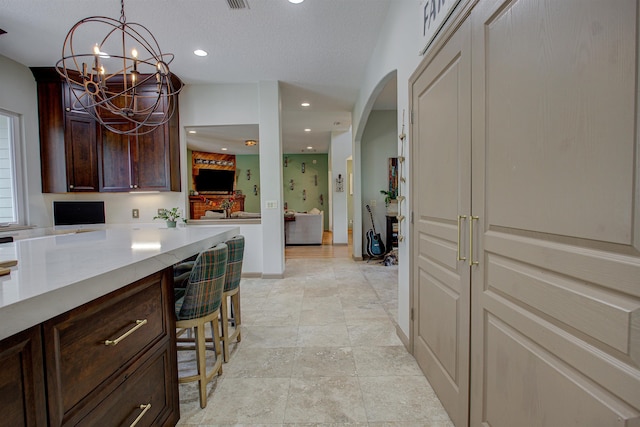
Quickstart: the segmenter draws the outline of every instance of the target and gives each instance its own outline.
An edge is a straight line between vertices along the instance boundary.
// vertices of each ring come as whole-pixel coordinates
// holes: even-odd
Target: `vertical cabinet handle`
[[[458,215],[457,220],[457,260],[460,261],[464,261],[468,258],[464,257],[461,257],[461,222],[464,218],[466,220],[467,216],[465,215]]]
[[[480,263],[478,261],[474,261],[473,256],[473,234],[474,236],[473,227],[473,222],[479,220],[479,216],[470,216],[469,227],[469,265],[472,266],[477,265]]]
[[[139,405],[139,409],[142,409],[142,411],[138,416],[133,422],[134,423],[130,424],[130,427],[133,427],[137,425],[137,424],[151,407],[152,406],[150,402],[149,404],[143,404]]]

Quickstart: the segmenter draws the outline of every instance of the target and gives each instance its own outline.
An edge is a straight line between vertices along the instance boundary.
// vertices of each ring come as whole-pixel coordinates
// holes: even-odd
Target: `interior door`
[[[639,426],[640,420],[640,259],[639,148],[637,138],[638,1],[571,0],[553,1],[527,0],[489,0],[478,3],[472,14],[473,214],[479,216],[473,231],[474,259],[480,263],[472,268],[471,425],[499,427],[526,426]]]
[[[468,226],[471,196],[470,165],[470,80],[470,25],[466,21],[436,54],[428,59],[424,69],[415,78],[411,87],[414,119],[412,130],[412,154],[414,217],[413,238],[413,293],[414,316],[413,339],[415,357],[456,426],[466,426],[468,421],[469,389],[469,355],[470,275],[468,262]]]

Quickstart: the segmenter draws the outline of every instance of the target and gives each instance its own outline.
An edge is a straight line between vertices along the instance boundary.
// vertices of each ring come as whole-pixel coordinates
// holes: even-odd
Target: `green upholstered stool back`
[[[184,296],[176,301],[176,315],[178,320],[188,320],[206,316],[219,308],[221,303],[224,286],[227,263],[228,249],[226,244],[222,243],[200,253],[195,261],[186,285]]]
[[[226,272],[224,290],[226,292],[236,288],[240,285],[243,260],[245,241],[244,236],[238,235],[231,239],[230,239],[225,242],[228,248],[227,268]]]

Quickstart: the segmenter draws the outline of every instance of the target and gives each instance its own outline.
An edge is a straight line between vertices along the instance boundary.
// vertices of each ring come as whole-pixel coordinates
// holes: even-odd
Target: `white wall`
[[[377,90],[381,90],[380,83],[396,69],[398,82],[397,99],[397,119],[398,127],[395,140],[398,144],[398,155],[402,149],[397,135],[401,132],[403,110],[405,110],[405,130],[408,136],[408,117],[409,113],[408,98],[408,79],[423,58],[418,53],[425,47],[421,45],[421,0],[393,0],[390,5],[387,18],[380,30],[379,37],[363,78],[357,103],[353,111],[354,135],[354,153],[360,153],[360,140],[373,102],[377,96]],[[405,213],[406,219],[401,225],[405,240],[399,243],[398,324],[405,336],[409,337],[409,262],[411,242],[409,235],[409,215]],[[400,185],[400,193],[407,197],[402,207],[402,212],[409,212],[408,207],[412,205],[409,198],[410,172],[411,163],[409,159],[404,168],[404,174],[407,179],[407,185]],[[354,203],[356,207],[361,201],[358,189],[361,183],[357,180],[354,195]],[[354,176],[358,177],[359,164],[354,157]],[[410,143],[407,137],[404,148],[406,156]],[[354,209],[354,223],[358,221],[357,217],[359,210]],[[354,227],[354,241],[356,241],[356,227]]]
[[[348,195],[348,179],[347,160],[352,154],[352,134],[350,130],[347,132],[332,132],[331,139],[331,146],[329,156],[330,166],[329,192],[331,195],[331,220],[334,244],[348,244],[348,209],[347,205]],[[336,180],[340,174],[343,180],[343,192],[336,192]]]
[[[375,228],[382,238],[382,242],[386,244],[386,208],[384,204],[384,196],[379,191],[389,189],[388,174],[389,157],[397,157],[395,139],[396,141],[396,110],[379,111],[379,110],[370,112],[369,118],[361,139],[361,163],[362,195],[363,203],[360,207],[363,219],[362,229],[365,236],[367,230],[372,229],[371,217],[366,209],[365,205],[369,205],[374,216]],[[366,254],[366,241],[364,237],[362,243]]]

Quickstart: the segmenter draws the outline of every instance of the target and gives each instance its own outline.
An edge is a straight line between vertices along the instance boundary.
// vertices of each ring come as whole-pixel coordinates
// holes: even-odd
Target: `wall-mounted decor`
[[[295,180],[291,179],[289,185],[290,190],[294,190],[294,181]]]
[[[306,200],[306,190],[303,189],[302,196],[303,201]]]
[[[251,179],[251,170],[249,169],[247,169],[247,174],[246,172],[247,180],[249,180]]]
[[[335,183],[336,192],[343,192],[344,190],[344,182],[343,178],[341,174],[340,173],[336,179],[336,185]]]
[[[288,157],[285,156],[284,159],[284,167],[288,167]]]
[[[301,172],[304,173],[305,173],[305,164],[303,161],[301,164]]]
[[[323,195],[321,193],[319,196],[319,201],[320,205],[323,205],[324,203]]]
[[[317,186],[318,184],[318,178],[317,174],[315,175],[314,176],[314,185]]]
[[[253,187],[254,196],[255,194],[257,197],[258,193],[258,187],[259,186],[255,185]]]

